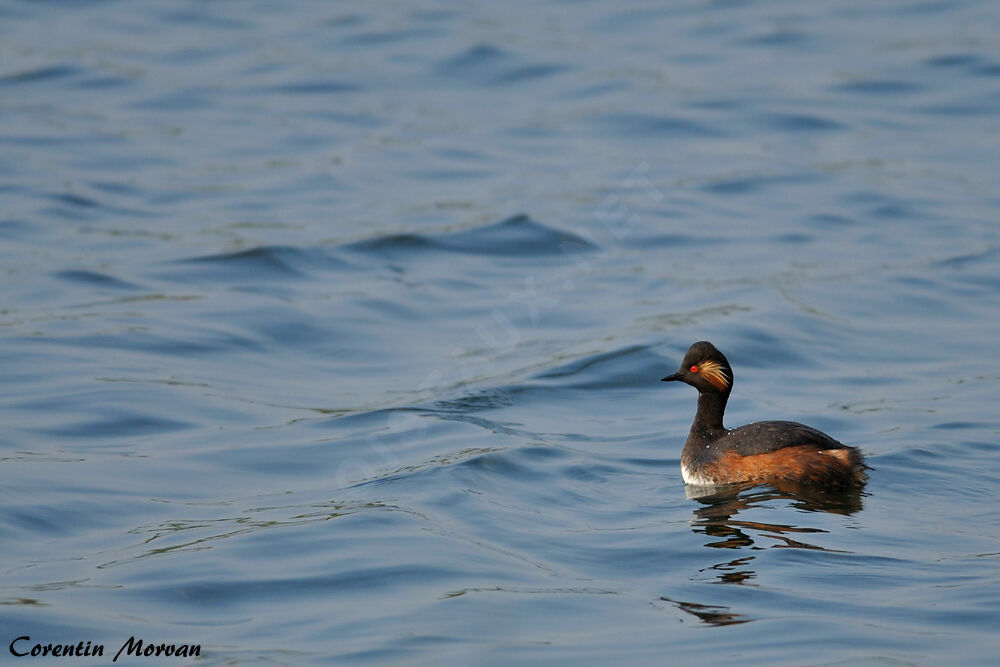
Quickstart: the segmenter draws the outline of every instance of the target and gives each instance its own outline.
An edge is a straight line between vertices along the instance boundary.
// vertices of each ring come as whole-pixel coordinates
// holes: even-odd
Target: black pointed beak
[[[683,380],[684,376],[683,372],[676,372],[676,373],[669,375],[665,377],[661,378],[661,381],[678,381]]]

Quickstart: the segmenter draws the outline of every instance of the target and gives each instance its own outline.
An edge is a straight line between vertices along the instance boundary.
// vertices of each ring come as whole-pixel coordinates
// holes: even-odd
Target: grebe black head
[[[708,341],[699,341],[689,348],[678,371],[661,379],[665,381],[683,381],[699,390],[697,411],[681,456],[682,477],[688,484],[711,485],[731,483],[788,480],[837,488],[863,483],[866,478],[863,457],[858,449],[844,445],[816,429],[794,422],[776,421],[758,422],[727,430],[723,424],[724,411],[733,385],[733,371],[726,357]]]
[[[731,392],[733,381],[733,372],[726,357],[708,341],[700,341],[693,344],[688,350],[684,357],[679,371],[663,378],[662,381],[682,381],[703,392],[727,395]]]

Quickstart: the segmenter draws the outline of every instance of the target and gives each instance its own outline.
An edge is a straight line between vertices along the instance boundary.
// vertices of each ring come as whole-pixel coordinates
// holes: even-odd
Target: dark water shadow
[[[663,596],[661,600],[672,603],[680,609],[693,615],[708,624],[719,626],[739,624],[749,622],[751,619],[743,615],[731,612],[728,607],[720,605],[710,605],[676,600]]]
[[[704,545],[710,549],[739,550],[745,552],[704,568],[700,572],[715,575],[714,583],[744,585],[757,577],[753,566],[756,556],[752,552],[770,548],[789,548],[831,553],[844,553],[812,543],[810,536],[829,532],[820,528],[745,520],[737,518],[742,511],[778,502],[788,502],[794,508],[808,512],[823,512],[848,516],[863,510],[863,487],[833,491],[793,482],[777,482],[766,484],[746,484],[721,487],[686,487],[686,495],[700,504],[693,512],[692,530],[708,537]],[[660,597],[665,601],[711,625],[729,625],[748,622],[753,618],[733,611],[724,605],[706,604]],[[774,542],[765,546],[756,543],[763,536]]]

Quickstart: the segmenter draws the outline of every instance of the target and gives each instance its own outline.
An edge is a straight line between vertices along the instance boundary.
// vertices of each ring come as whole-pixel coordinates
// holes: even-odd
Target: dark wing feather
[[[765,421],[753,423],[733,429],[713,444],[719,451],[731,450],[743,456],[770,453],[790,446],[815,446],[817,450],[844,449],[846,446],[818,430],[796,422],[780,421]]]

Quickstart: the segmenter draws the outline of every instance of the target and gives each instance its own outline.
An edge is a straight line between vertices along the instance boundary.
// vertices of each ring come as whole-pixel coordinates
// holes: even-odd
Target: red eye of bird
[[[699,367],[696,365],[692,365],[689,370],[693,373],[697,373],[699,371]]]

